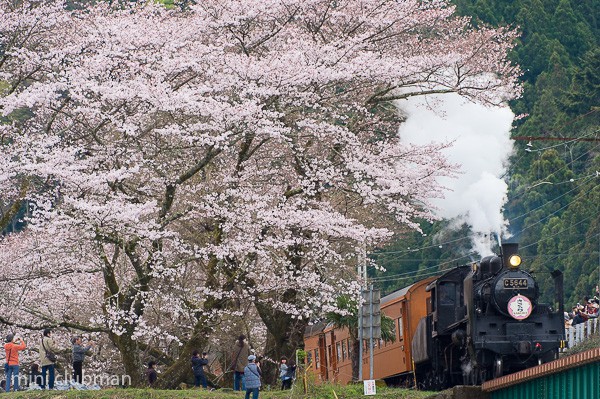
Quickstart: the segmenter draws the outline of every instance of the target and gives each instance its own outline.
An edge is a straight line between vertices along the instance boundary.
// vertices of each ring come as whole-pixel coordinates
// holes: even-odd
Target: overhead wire
[[[465,237],[461,237],[440,243],[425,246],[413,249],[408,248],[410,249],[396,251],[376,252],[370,254],[370,255],[381,256],[386,256],[389,254],[398,254],[414,252],[418,252],[422,250],[437,247],[441,245],[446,245],[450,244],[467,239],[471,238],[467,236]]]
[[[576,201],[587,194],[586,192],[582,191],[572,199],[566,204],[535,222],[525,227],[516,233],[515,235],[518,235],[531,228],[541,223],[549,218],[553,216],[562,210],[568,207]],[[582,187],[584,185],[582,184],[576,188]],[[539,207],[535,209],[538,209],[542,207],[548,203]],[[509,220],[513,222],[517,218]],[[528,212],[526,215],[532,212]]]
[[[582,135],[582,136],[569,140],[565,140],[564,142],[537,149],[531,149],[526,152],[541,152],[554,148],[568,145],[569,144],[579,141],[583,138],[588,137],[586,136],[596,135],[599,131],[600,130],[596,130],[588,133]]]
[[[469,254],[444,262],[418,270],[387,276],[373,277],[372,281],[377,282],[381,282],[413,278],[417,276],[421,277],[429,273],[437,274],[443,271],[440,267],[457,261],[466,258],[470,257],[476,252],[470,252]],[[554,185],[558,185],[571,183],[585,179],[585,181],[568,191],[548,201],[544,204],[523,214],[509,220],[514,222],[520,218],[532,213],[551,202],[556,201],[578,189],[584,185],[588,179],[599,176],[597,172],[590,174],[578,178],[560,182],[549,182]],[[472,238],[470,236],[466,236],[417,248],[398,251],[381,252],[370,254],[379,257],[384,256],[393,258],[398,256],[392,256],[413,252],[417,252],[432,248],[446,245]],[[571,165],[576,161],[589,153],[589,150],[577,157],[567,162],[560,168],[554,171],[544,178],[533,184],[530,187],[543,182],[550,178],[563,169]],[[534,223],[535,224],[522,229],[518,234],[540,223],[568,206],[578,199],[585,193],[580,193],[566,204],[558,210]],[[596,131],[585,134],[582,136],[561,144],[546,147],[535,151],[538,152],[559,146],[563,146],[578,141],[583,137],[595,135],[600,131]],[[574,119],[568,123],[570,123],[596,112],[595,110]],[[436,271],[423,274],[423,272],[435,268],[439,268]],[[538,244],[539,242],[529,244],[522,249]],[[578,222],[577,225],[591,218],[591,216]],[[600,146],[600,143],[594,145],[592,150]],[[554,236],[561,233],[562,231],[553,235]]]
[[[465,255],[446,261],[424,268],[414,271],[405,272],[393,275],[388,276],[374,277],[370,279],[373,281],[385,281],[388,279],[393,279],[401,276],[418,274],[425,271],[435,268],[439,268],[441,266],[449,264],[453,264],[465,258],[471,258],[475,253],[475,251],[471,251],[471,252]]]
[[[413,249],[409,249],[398,251],[378,252],[370,254],[370,256],[396,258],[402,254],[419,252],[423,250],[447,245],[472,238],[469,236],[464,236],[458,238],[442,242]],[[590,179],[598,175],[594,173],[575,179],[570,179],[566,181],[554,183],[552,184],[557,185],[572,183],[585,179],[585,181],[568,191],[548,201],[544,204],[514,218],[509,219],[509,222],[513,222],[532,213],[541,208],[579,189]],[[553,215],[564,209],[585,194],[585,192],[581,192],[574,198],[565,205],[531,225],[517,232],[516,235],[520,234],[530,228],[542,222]]]

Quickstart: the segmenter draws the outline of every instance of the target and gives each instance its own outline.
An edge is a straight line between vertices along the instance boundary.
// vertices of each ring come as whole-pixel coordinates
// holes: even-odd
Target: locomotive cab
[[[426,291],[430,291],[432,296],[432,310],[431,312],[433,325],[432,334],[435,336],[439,334],[443,334],[457,325],[465,321],[467,312],[464,299],[463,280],[470,269],[467,265],[451,270],[437,279],[427,286]]]
[[[441,389],[449,385],[464,384],[475,384],[513,372],[555,359],[564,338],[562,306],[562,274],[558,272],[552,274],[555,279],[556,299],[559,305],[556,312],[548,306],[539,303],[539,289],[534,277],[522,268],[516,244],[502,245],[502,255],[485,257],[479,263],[454,268],[430,283],[427,287],[432,296],[432,310],[419,324],[413,344],[413,353],[420,355],[414,359],[416,365],[415,374],[422,387],[433,389]]]

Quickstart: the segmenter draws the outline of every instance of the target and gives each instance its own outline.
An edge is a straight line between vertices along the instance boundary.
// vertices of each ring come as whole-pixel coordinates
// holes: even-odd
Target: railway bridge
[[[595,348],[590,350],[561,358],[557,360],[496,379],[487,382],[482,385],[482,390],[488,393],[489,399],[600,399],[600,348]]]

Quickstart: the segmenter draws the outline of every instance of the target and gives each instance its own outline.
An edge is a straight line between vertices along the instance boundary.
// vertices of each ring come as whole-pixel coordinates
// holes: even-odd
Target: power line
[[[547,202],[547,203],[509,220],[509,222],[513,222],[536,211],[550,203],[556,201],[565,196],[581,188],[587,181],[593,177],[598,177],[598,172],[596,172],[585,176],[556,183],[547,182],[554,185],[568,184],[583,180],[583,182],[570,190]],[[418,252],[435,247],[439,247],[472,238],[470,236],[466,236],[450,240],[413,249],[375,253],[371,254],[377,257],[385,257],[398,259],[398,255]],[[512,138],[518,140],[522,139],[533,140],[566,141],[568,142],[536,150],[537,152],[578,141],[600,142],[599,138],[586,138],[586,136],[596,135],[600,131],[597,130],[586,134],[578,138],[556,138],[525,136],[519,136]],[[407,279],[411,277],[400,277],[410,275],[414,276],[424,271],[466,258],[471,256],[475,252],[471,252],[466,255],[451,261],[445,262],[419,270],[388,276],[376,277],[373,281],[390,281],[394,279]],[[585,193],[581,192],[564,206],[518,232],[520,234],[530,228],[540,223],[564,209],[580,198]],[[571,166],[574,162],[587,155],[589,150],[576,158],[572,159],[560,168],[554,171],[545,178],[529,186],[529,188],[545,181],[550,178],[563,169]],[[588,116],[599,110],[595,109],[564,124],[563,127],[578,120]],[[590,219],[590,216],[571,226],[572,227]],[[525,248],[539,244],[540,241],[530,244],[521,248]],[[429,261],[424,259],[414,259],[414,261]],[[600,146],[600,143],[593,146],[592,150]],[[525,191],[516,198],[527,192]],[[406,259],[402,261],[410,261]]]
[[[441,266],[449,264],[453,264],[462,259],[469,258],[476,253],[473,250],[472,252],[454,259],[449,260],[438,264],[421,269],[414,271],[405,272],[393,275],[388,276],[374,277],[370,280],[377,281],[385,281],[386,279],[393,278],[401,276],[419,274],[417,273],[435,268],[439,268]]]
[[[462,237],[417,248],[398,251],[391,251],[371,253],[370,256],[393,258],[398,258],[397,255],[420,252],[424,250],[447,245],[472,238],[469,236]],[[544,204],[516,217],[508,220],[509,222],[513,222],[532,213],[565,196],[581,188],[588,180],[598,175],[594,173],[575,179],[570,179],[566,181],[554,183],[552,183],[558,185],[572,183],[582,180],[586,180],[572,189],[548,201]],[[519,231],[514,235],[519,235],[530,228],[540,223],[560,211],[564,209],[585,194],[585,192],[581,192],[567,204],[531,225]]]

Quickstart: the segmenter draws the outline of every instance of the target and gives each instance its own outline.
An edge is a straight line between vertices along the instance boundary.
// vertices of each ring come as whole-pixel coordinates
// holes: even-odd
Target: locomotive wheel
[[[472,386],[477,385],[477,371],[476,367],[470,366],[466,368],[467,372],[466,370],[465,372],[463,368],[463,385],[468,385]]]
[[[437,374],[436,379],[436,388],[437,390],[441,390],[445,389],[448,385],[448,382],[447,373],[443,372]]]
[[[493,366],[493,373],[492,375],[494,379],[503,376],[503,371],[504,373],[503,366],[504,368],[502,356],[500,355],[496,355]]]
[[[429,371],[427,374],[426,379],[426,384],[427,390],[435,390],[436,388],[435,380],[436,381],[435,375],[433,371]]]

